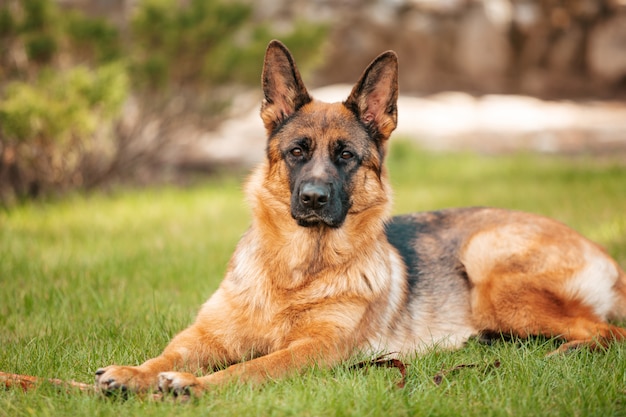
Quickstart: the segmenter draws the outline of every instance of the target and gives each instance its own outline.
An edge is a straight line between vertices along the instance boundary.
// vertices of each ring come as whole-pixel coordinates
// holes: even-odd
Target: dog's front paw
[[[108,393],[119,391],[124,392],[128,391],[133,392],[141,392],[156,388],[155,378],[148,375],[137,367],[129,366],[122,366],[112,365],[96,370],[95,377],[96,388]]]
[[[164,393],[171,393],[176,396],[187,395],[193,395],[198,396],[202,391],[202,385],[198,379],[193,375],[189,373],[177,372],[161,372],[158,377],[158,389]]]

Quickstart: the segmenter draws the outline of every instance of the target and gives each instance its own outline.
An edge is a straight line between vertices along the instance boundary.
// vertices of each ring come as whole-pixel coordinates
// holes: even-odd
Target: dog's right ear
[[[305,87],[291,54],[284,44],[277,40],[273,40],[269,44],[266,51],[262,79],[264,98],[261,108],[261,116],[267,132],[271,135],[281,123],[303,106],[312,100]]]

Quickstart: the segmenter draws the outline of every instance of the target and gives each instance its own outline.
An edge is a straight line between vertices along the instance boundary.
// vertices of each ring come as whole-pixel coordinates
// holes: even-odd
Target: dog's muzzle
[[[320,181],[308,181],[300,184],[296,194],[292,196],[291,213],[293,218],[297,221],[300,226],[310,227],[322,224],[332,227],[336,227],[340,226],[344,219],[341,208],[341,202],[334,196],[331,184]]]

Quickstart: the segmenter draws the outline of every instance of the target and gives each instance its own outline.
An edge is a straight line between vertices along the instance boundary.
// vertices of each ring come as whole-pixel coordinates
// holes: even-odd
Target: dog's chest
[[[218,315],[226,326],[220,327],[223,334],[242,355],[251,354],[255,356],[265,354],[286,347],[291,339],[293,334],[301,328],[310,310],[311,304],[298,290],[287,291],[274,288],[257,281],[256,285],[250,286],[243,291],[239,286],[223,285],[223,292],[214,300],[209,300],[207,305],[212,310],[212,314]]]

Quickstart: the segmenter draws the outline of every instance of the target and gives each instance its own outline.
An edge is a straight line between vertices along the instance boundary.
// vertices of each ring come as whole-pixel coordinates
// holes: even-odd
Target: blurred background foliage
[[[265,47],[268,41],[277,35],[269,26],[251,20],[251,5],[223,0],[145,0],[137,2],[127,24],[120,25],[101,17],[86,14],[78,10],[61,9],[55,0],[1,0],[0,5],[0,199],[3,205],[10,205],[23,199],[48,195],[74,188],[88,188],[120,177],[145,181],[154,174],[153,167],[161,164],[165,146],[176,146],[172,133],[192,126],[198,129],[210,128],[228,107],[232,93],[242,86],[258,83]],[[325,25],[302,22],[280,36],[298,56],[303,69],[314,62],[326,33]]]
[[[309,87],[353,83],[373,57],[385,50],[394,49],[400,58],[399,86],[403,95],[422,96],[446,112],[438,113],[448,126],[458,126],[464,113],[473,124],[520,114],[540,114],[544,108],[519,99],[516,105],[502,108],[489,101],[489,95],[525,95],[545,100],[574,101],[577,106],[562,106],[540,120],[533,115],[516,124],[524,129],[513,132],[510,124],[494,134],[487,125],[468,131],[454,144],[485,142],[477,151],[498,152],[497,144],[508,150],[504,138],[521,145],[510,148],[570,152],[572,148],[609,153],[625,147],[622,111],[626,113],[626,0],[117,0],[0,0],[0,205],[11,205],[20,200],[123,182],[138,184],[185,180],[198,173],[211,173],[225,165],[248,164],[262,157],[262,129],[246,118],[260,103],[259,80],[267,41],[278,37],[290,48]],[[430,113],[403,105],[400,128],[406,119],[421,127],[439,119]],[[439,135],[413,129],[411,138],[425,146],[444,144]],[[433,96],[443,92],[464,92],[453,100]],[[478,111],[492,106],[500,112],[481,116]],[[557,119],[564,114],[571,119],[568,126],[560,126]]]

